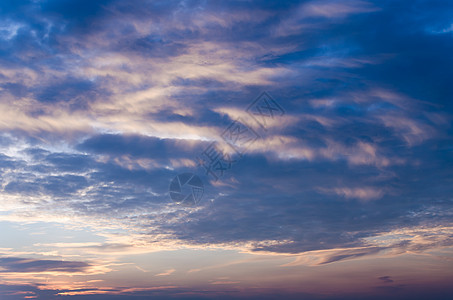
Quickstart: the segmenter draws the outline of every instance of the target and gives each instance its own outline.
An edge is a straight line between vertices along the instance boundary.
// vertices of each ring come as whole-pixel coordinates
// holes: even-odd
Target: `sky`
[[[201,1],[97,0],[1,0],[0,13],[0,299],[326,299],[453,299],[453,258],[453,2],[436,0]]]

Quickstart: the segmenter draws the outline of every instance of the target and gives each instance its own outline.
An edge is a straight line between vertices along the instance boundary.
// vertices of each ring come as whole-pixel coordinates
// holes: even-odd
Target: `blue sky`
[[[293,299],[452,299],[452,275],[453,91],[453,4],[448,1],[109,1],[1,1],[0,6],[0,299],[57,299],[64,296],[76,299],[265,299],[284,298]],[[223,133],[237,119],[258,137],[217,181],[197,163],[197,157],[213,143],[224,146]],[[204,196],[196,206],[181,206],[171,201],[168,191],[171,180],[180,173],[195,173],[204,182]],[[245,110],[265,91],[284,110],[261,127]]]

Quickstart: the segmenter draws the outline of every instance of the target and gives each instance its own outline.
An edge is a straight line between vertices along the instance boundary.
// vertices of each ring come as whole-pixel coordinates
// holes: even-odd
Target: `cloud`
[[[308,17],[340,18],[345,17],[351,14],[363,13],[368,12],[372,12],[378,10],[378,8],[374,7],[372,3],[367,2],[363,1],[345,1],[340,3],[333,1],[317,1],[315,2],[310,2],[306,4],[302,5],[302,14]]]
[[[0,272],[5,273],[15,272],[26,273],[54,272],[73,273],[78,273],[83,272],[88,269],[91,265],[85,262],[71,261],[40,260],[23,258],[13,257],[4,257],[0,259],[0,265],[1,269]]]
[[[347,199],[356,199],[364,201],[375,200],[381,198],[385,193],[386,192],[382,189],[377,189],[369,187],[352,188],[346,187],[338,187],[340,188],[335,188],[330,191],[334,193]]]
[[[417,121],[406,118],[400,116],[396,117],[391,115],[387,115],[385,116],[381,116],[380,118],[385,125],[393,129],[397,135],[401,136],[404,141],[410,146],[414,146],[434,137],[436,133],[435,129],[430,126]]]
[[[347,259],[358,258],[363,256],[372,254],[376,254],[383,250],[384,249],[378,248],[369,248],[367,249],[356,249],[340,251],[340,252],[330,256],[326,257],[320,264],[327,264],[340,261]]]
[[[170,275],[175,272],[175,269],[170,269],[166,271],[161,273],[156,274],[155,276],[166,276]]]
[[[384,282],[382,283],[391,283],[395,282],[391,279],[391,276],[382,276],[378,278],[380,280]]]
[[[340,21],[351,15],[369,13],[378,11],[379,7],[375,6],[370,2],[352,0],[339,2],[327,0],[325,1],[308,1],[301,4],[290,12],[288,16],[282,20],[280,24],[274,29],[274,33],[279,36],[297,35],[301,33],[309,32],[326,26],[325,21]]]
[[[452,155],[451,122],[453,112],[451,82],[453,66],[450,34],[452,7],[446,3],[427,1],[339,1],[266,2],[252,1],[214,2],[192,1],[54,1],[1,1],[0,6],[0,172],[1,220],[17,224],[51,222],[69,227],[88,228],[106,240],[89,242],[78,236],[78,242],[44,241],[34,246],[68,255],[65,262],[22,258],[34,253],[8,253],[11,257],[3,261],[5,272],[27,272],[82,273],[95,266],[78,260],[86,257],[105,258],[106,263],[124,263],[126,256],[179,248],[202,249],[212,247],[255,255],[295,256],[295,265],[333,265],[351,260],[429,252],[450,246]],[[212,141],[222,141],[221,132],[239,116],[261,136],[219,181],[215,181],[194,160]],[[182,171],[199,174],[205,184],[205,196],[199,206],[190,208],[177,207],[168,197],[169,182]],[[285,110],[285,115],[268,122],[269,128],[262,130],[244,111],[262,91],[268,91]],[[152,291],[78,288],[57,290],[66,295],[112,294],[143,295]],[[163,266],[156,280],[173,278],[180,266]],[[25,292],[39,293],[37,285],[14,287]],[[217,279],[205,282],[224,284],[236,281]],[[392,277],[382,276],[380,282],[387,284]],[[184,290],[170,285],[178,293]]]

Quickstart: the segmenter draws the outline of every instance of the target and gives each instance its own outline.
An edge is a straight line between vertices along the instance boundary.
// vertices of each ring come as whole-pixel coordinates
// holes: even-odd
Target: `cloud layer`
[[[296,257],[292,265],[329,265],[376,255],[395,257],[409,253],[432,253],[452,246],[451,236],[453,159],[452,116],[453,42],[451,32],[453,6],[446,1],[205,1],[48,1],[3,1],[0,5],[0,220],[15,224],[45,222],[62,224],[67,228],[88,226],[105,241],[87,242],[81,237],[79,248],[60,241],[39,244],[37,252],[1,245],[0,274],[54,272],[65,273],[110,272],[112,264],[122,264],[121,252],[139,254],[163,250],[217,248],[251,254]],[[223,144],[222,133],[238,118],[259,137],[244,153],[217,182],[196,160],[212,142]],[[171,202],[167,191],[174,176],[186,172],[200,175],[205,185],[204,198],[198,207],[180,207]],[[284,110],[284,115],[269,119],[264,129],[245,110],[265,90]],[[38,278],[26,289],[16,281],[4,281],[4,287],[36,292]],[[177,276],[179,270],[170,265],[156,273],[161,278]],[[393,274],[374,276],[382,284],[397,284]],[[129,293],[106,286],[92,293]],[[220,278],[214,282],[234,284],[235,280]],[[75,249],[84,249],[86,256],[77,258]],[[68,254],[68,261],[58,260]]]

